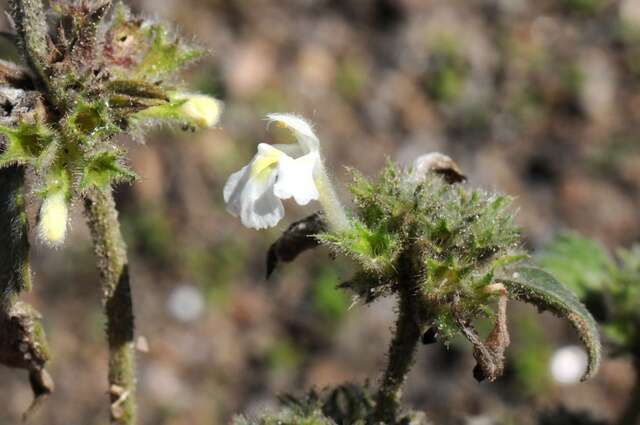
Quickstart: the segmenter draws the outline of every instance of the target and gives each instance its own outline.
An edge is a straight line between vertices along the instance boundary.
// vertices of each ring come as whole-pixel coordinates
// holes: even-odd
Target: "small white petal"
[[[319,149],[319,140],[312,128],[311,124],[301,117],[291,114],[283,114],[273,113],[267,115],[267,117],[269,124],[274,123],[281,125],[292,130],[296,137],[300,145],[304,148],[306,153],[313,152],[317,152]]]
[[[277,164],[280,157],[287,155],[265,144],[259,144],[258,151],[251,163],[231,175],[224,186],[224,198],[228,210],[232,215],[240,216],[242,222],[247,228],[261,229],[275,226],[284,216],[284,208],[281,201],[274,193],[273,189],[278,173]]]
[[[274,188],[275,195],[282,199],[288,199],[293,197],[296,202],[300,205],[306,205],[312,200],[318,200],[319,193],[313,178],[314,170],[319,160],[319,156],[315,153],[311,153],[296,159],[291,158],[287,156],[283,156],[278,163],[278,178]]]

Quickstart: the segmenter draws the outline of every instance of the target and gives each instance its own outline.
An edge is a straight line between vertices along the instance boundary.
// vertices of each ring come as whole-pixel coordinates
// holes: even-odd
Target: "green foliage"
[[[565,279],[585,300],[596,299],[602,302],[606,311],[603,315],[603,330],[605,335],[617,348],[622,353],[638,354],[640,350],[640,246],[636,245],[630,249],[619,249],[614,260],[597,242],[575,235],[560,235],[544,249],[539,258],[540,263],[555,275],[559,276],[565,273]]]
[[[393,165],[388,165],[376,182],[371,182],[357,174],[351,189],[357,209],[357,217],[350,228],[344,232],[323,234],[319,238],[337,252],[353,258],[360,267],[354,278],[343,286],[352,290],[366,302],[371,302],[381,296],[394,293],[407,275],[419,282],[420,296],[424,300],[438,330],[439,339],[446,342],[457,333],[456,317],[466,320],[492,315],[488,305],[494,298],[485,288],[495,281],[496,272],[513,262],[524,258],[518,247],[520,233],[514,223],[509,197],[444,183],[439,177],[431,176],[420,182],[413,182]]]
[[[541,324],[529,315],[520,315],[513,321],[512,332],[516,334],[512,338],[514,343],[511,352],[510,361],[512,362],[515,374],[516,381],[519,389],[523,389],[528,396],[536,396],[545,394],[545,390],[548,389],[551,383],[551,377],[549,373],[548,367],[551,354],[551,349],[548,342],[544,336],[544,331]]]
[[[324,319],[334,323],[338,322],[343,319],[346,314],[350,302],[345,293],[336,287],[337,276],[336,273],[329,269],[324,269],[315,280],[312,286],[312,297],[314,308]]]
[[[544,268],[550,271],[562,282],[573,290],[580,298],[584,298],[589,291],[601,290],[614,264],[610,257],[601,245],[594,241],[583,238],[573,233],[564,233],[559,235],[549,244],[545,248],[537,260]]]
[[[531,267],[519,267],[512,270],[512,274],[501,280],[509,291],[512,298],[537,305],[541,309],[548,310],[557,315],[569,320],[578,333],[589,354],[589,365],[582,380],[590,379],[598,369],[601,359],[601,346],[597,324],[589,312],[573,293],[548,273],[543,270]]]
[[[461,48],[456,40],[450,36],[442,35],[433,44],[431,49],[430,66],[426,76],[426,90],[429,95],[436,100],[445,102],[452,101],[459,97],[464,87],[469,71],[469,65],[461,52]]]
[[[15,164],[32,166],[38,169],[47,163],[52,161],[50,159],[56,147],[55,143],[54,134],[50,129],[41,123],[37,121],[33,123],[20,123],[17,128],[11,128],[0,126],[0,134],[5,135],[4,151],[0,155],[0,168]]]

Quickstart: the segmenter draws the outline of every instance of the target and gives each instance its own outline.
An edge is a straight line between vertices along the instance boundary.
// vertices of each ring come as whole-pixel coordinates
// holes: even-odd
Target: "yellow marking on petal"
[[[271,170],[276,166],[280,159],[284,154],[276,149],[269,149],[266,153],[257,157],[252,164],[251,169],[251,176],[258,179],[263,180],[267,178]]]

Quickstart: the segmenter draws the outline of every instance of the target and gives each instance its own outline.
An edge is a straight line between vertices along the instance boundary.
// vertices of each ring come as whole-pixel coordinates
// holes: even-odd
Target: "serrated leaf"
[[[83,191],[95,186],[100,189],[104,189],[114,182],[131,181],[136,178],[136,174],[120,162],[120,154],[116,151],[105,151],[92,155],[87,161],[84,167],[82,176],[80,180],[80,190]]]
[[[576,330],[588,353],[589,359],[589,365],[582,379],[583,381],[594,376],[598,369],[601,361],[601,345],[599,332],[595,320],[586,308],[570,290],[549,273],[539,268],[524,266],[512,269],[512,275],[499,280],[507,287],[511,298],[533,304],[544,310],[548,310],[557,315],[568,319]]]

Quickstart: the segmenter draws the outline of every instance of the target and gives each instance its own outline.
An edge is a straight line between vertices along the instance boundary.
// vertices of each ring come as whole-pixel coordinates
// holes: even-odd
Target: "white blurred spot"
[[[144,388],[145,394],[147,394],[152,398],[164,404],[175,406],[180,406],[188,404],[188,400],[190,396],[188,390],[174,369],[163,364],[159,363],[152,363],[143,369],[141,386]]]
[[[148,353],[149,351],[149,346],[147,338],[143,336],[139,336],[136,340],[136,350],[142,353]]]
[[[170,295],[167,304],[167,308],[172,316],[176,319],[182,322],[190,322],[198,319],[203,312],[205,306],[204,299],[199,289],[190,285],[181,285],[174,289]]]
[[[553,378],[556,382],[563,384],[571,384],[579,382],[586,371],[588,366],[588,357],[586,352],[579,346],[572,345],[563,347],[554,352],[551,358],[550,365],[550,371]]]

